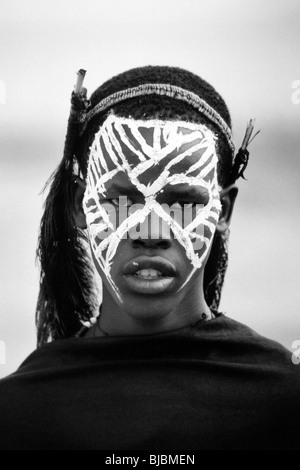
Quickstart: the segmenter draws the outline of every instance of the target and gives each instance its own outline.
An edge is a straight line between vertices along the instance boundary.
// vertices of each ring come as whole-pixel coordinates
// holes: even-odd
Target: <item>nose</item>
[[[135,248],[143,248],[160,249],[164,250],[169,249],[171,245],[170,240],[158,240],[146,239],[142,239],[138,238],[140,239],[132,240],[132,247]]]
[[[137,224],[134,228],[129,231],[129,238],[131,239],[132,247],[135,248],[140,248],[167,249],[171,247],[172,239],[173,237],[169,225],[155,213],[151,212],[141,224]]]

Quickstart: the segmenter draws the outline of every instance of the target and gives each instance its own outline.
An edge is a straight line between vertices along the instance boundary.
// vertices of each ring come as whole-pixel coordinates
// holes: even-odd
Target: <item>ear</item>
[[[218,222],[216,228],[219,233],[223,233],[229,228],[231,218],[236,197],[238,193],[238,189],[235,185],[231,185],[221,191],[220,198],[222,207]]]
[[[73,182],[74,186],[74,207],[73,214],[75,225],[79,228],[84,229],[87,227],[86,223],[86,219],[85,215],[83,211],[82,202],[86,186],[85,182],[79,177],[75,177]]]

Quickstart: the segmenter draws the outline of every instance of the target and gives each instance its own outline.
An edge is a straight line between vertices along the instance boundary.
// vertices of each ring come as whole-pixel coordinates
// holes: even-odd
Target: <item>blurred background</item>
[[[291,350],[293,341],[300,339],[300,284],[299,280],[300,254],[299,188],[300,70],[300,2],[296,0],[220,0],[55,0],[0,0],[0,105],[1,255],[0,378],[11,373],[35,347],[34,311],[38,290],[38,270],[35,264],[35,254],[39,223],[44,198],[41,193],[44,183],[61,159],[69,109],[69,100],[79,67],[87,69],[85,85],[90,93],[106,79],[131,67],[150,64],[182,66],[198,74],[215,86],[225,99],[231,111],[235,141],[240,146],[248,119],[255,116],[257,128],[262,131],[250,146],[251,158],[246,174],[248,181],[239,183],[240,192],[232,222],[230,246],[230,264],[220,307],[227,315],[248,325],[262,334],[278,341]]]

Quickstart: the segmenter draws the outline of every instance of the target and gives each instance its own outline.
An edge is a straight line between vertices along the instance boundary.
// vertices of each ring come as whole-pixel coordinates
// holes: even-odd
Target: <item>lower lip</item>
[[[143,279],[135,275],[126,275],[124,277],[130,289],[137,293],[146,294],[161,294],[167,291],[171,285],[174,281],[174,277],[166,277],[162,276],[158,278],[152,279]]]

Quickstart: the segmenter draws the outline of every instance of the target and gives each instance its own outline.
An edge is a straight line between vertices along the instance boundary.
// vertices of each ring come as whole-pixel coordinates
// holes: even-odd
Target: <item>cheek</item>
[[[209,254],[215,232],[220,210],[220,202],[219,197],[215,196],[210,202],[210,209],[198,215],[198,222],[189,234],[192,244],[192,250],[187,251],[187,255],[195,269],[196,268],[201,268],[205,264]],[[193,222],[197,222],[197,219]]]
[[[96,272],[97,272],[102,283],[101,287],[102,291],[106,290],[110,292],[113,297],[117,300],[119,300],[118,290],[114,284],[114,278],[113,273],[110,272],[108,273],[105,266],[101,266],[101,264],[99,258],[92,252],[92,258],[95,268]]]
[[[102,240],[104,240],[113,232],[116,230],[117,224],[117,212],[115,207],[111,204],[101,204],[92,197],[90,198],[84,201],[84,212],[86,216],[87,225],[90,233],[91,237],[98,247]]]

